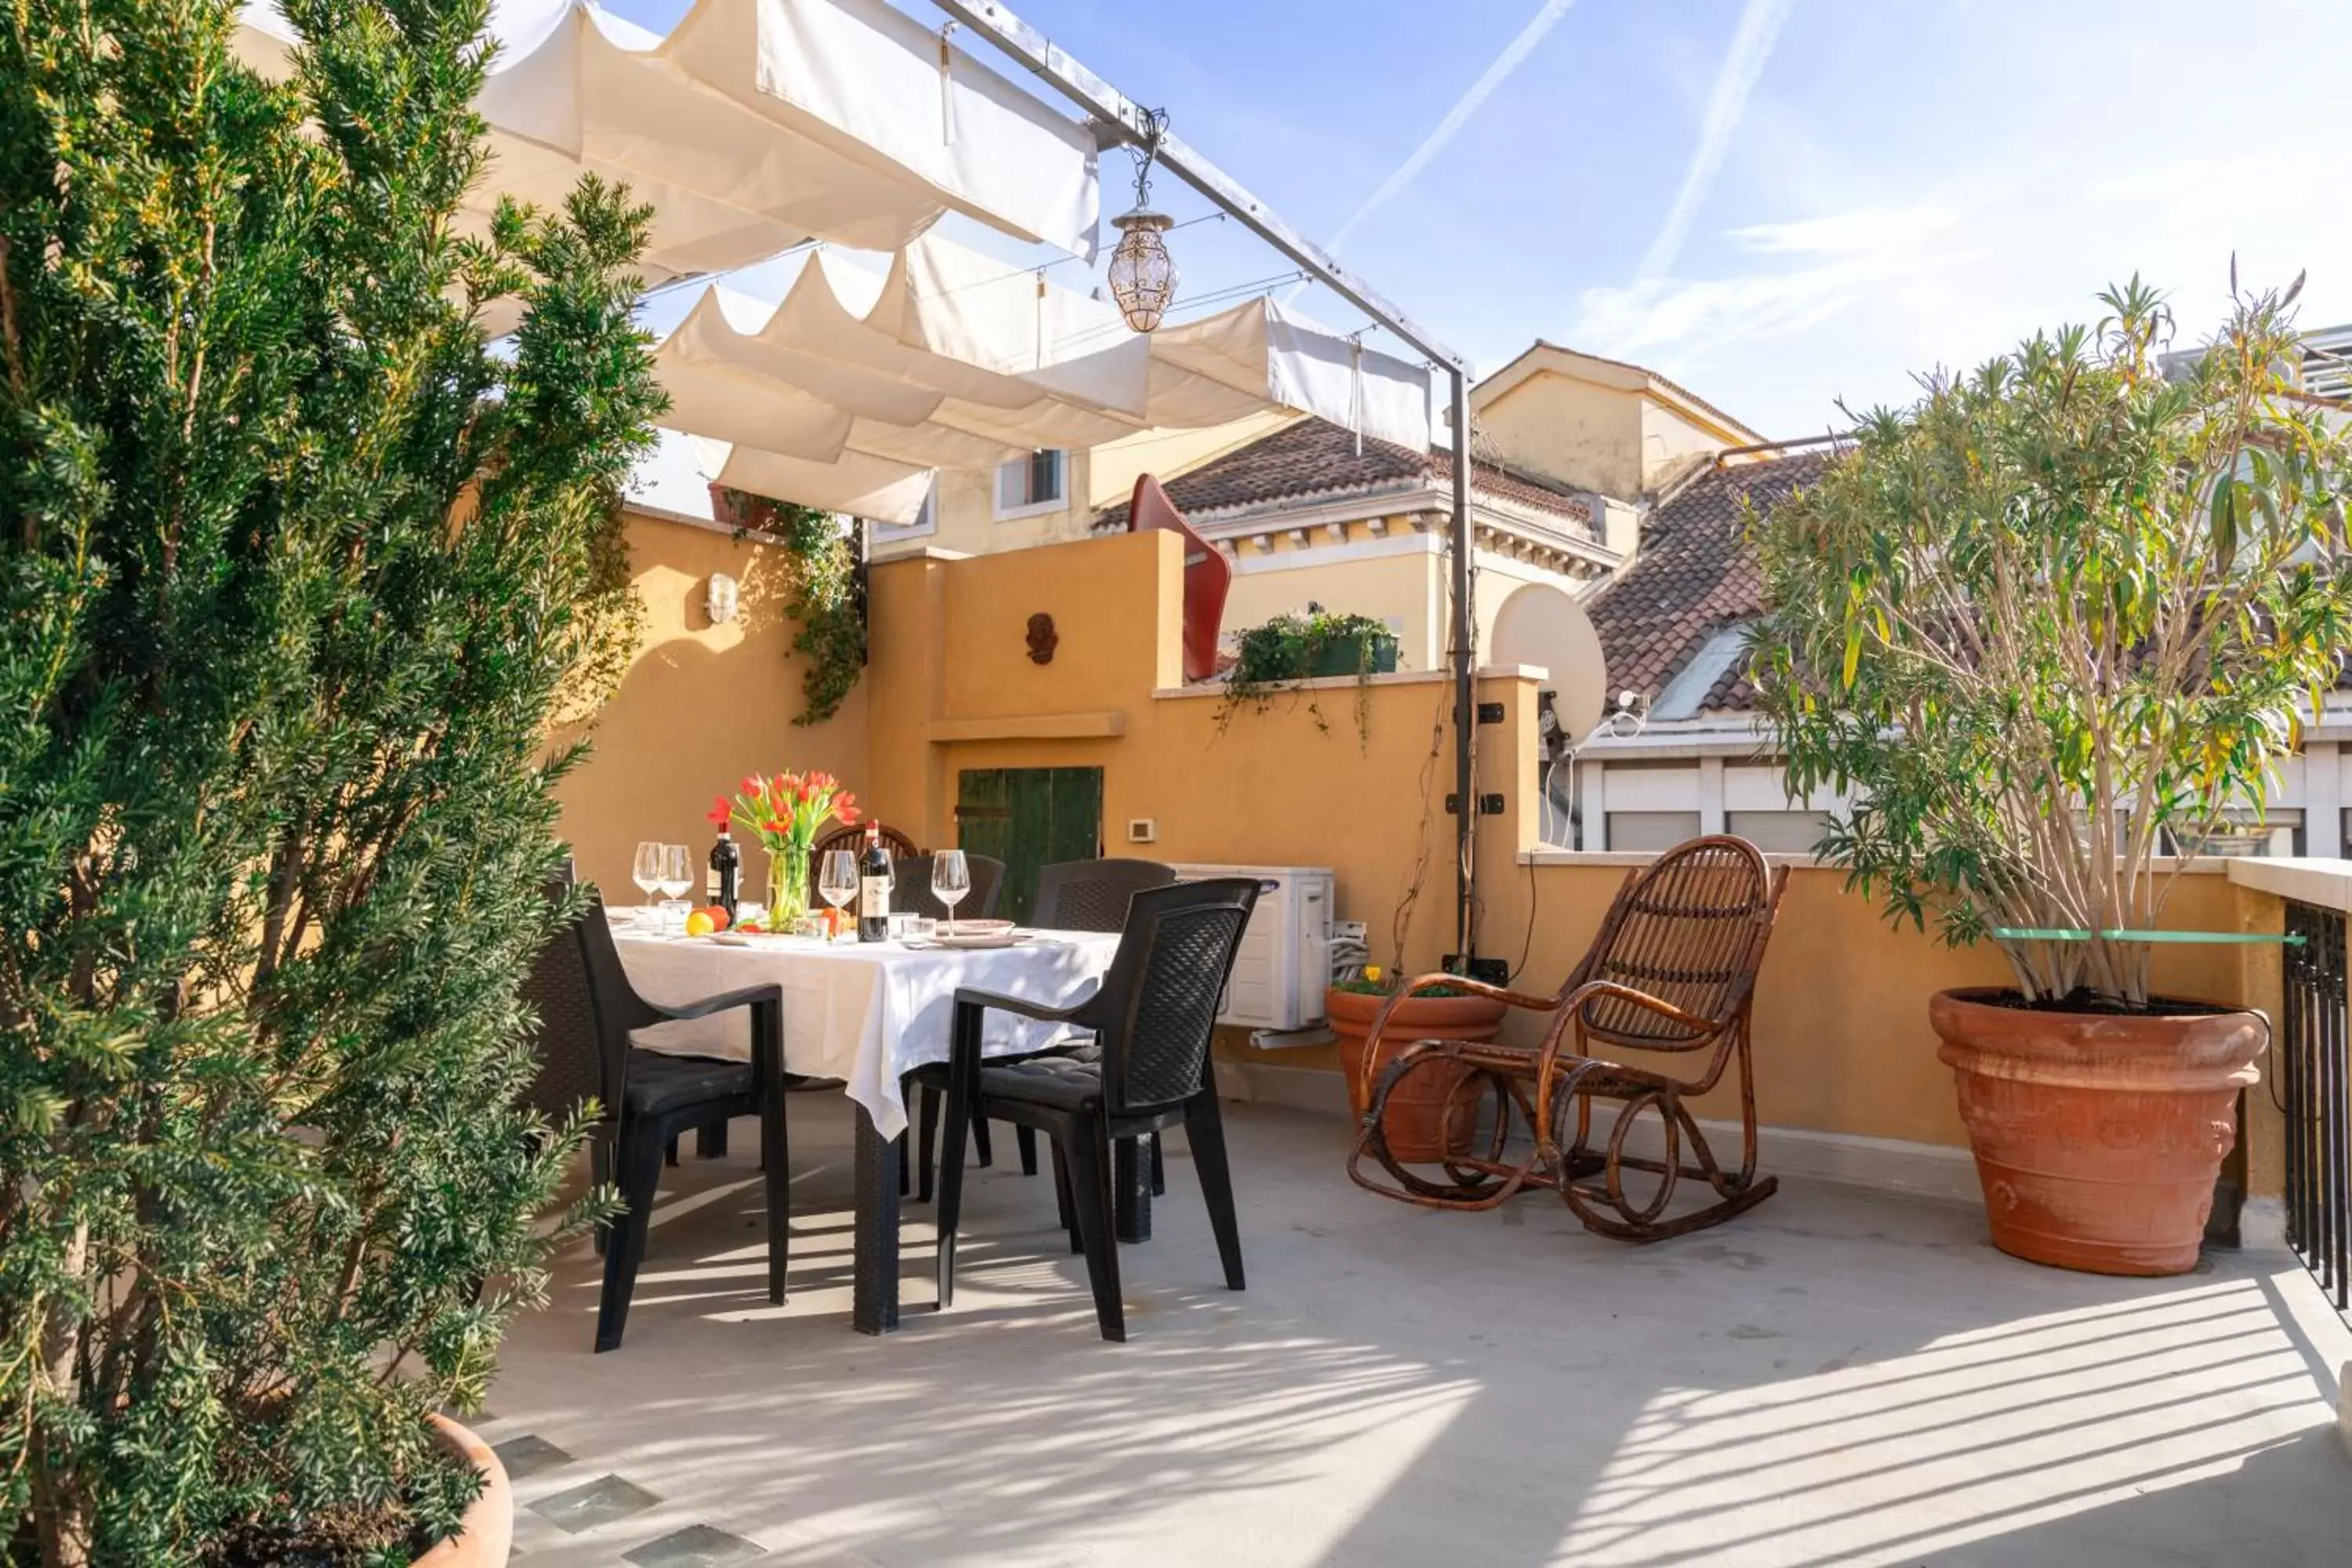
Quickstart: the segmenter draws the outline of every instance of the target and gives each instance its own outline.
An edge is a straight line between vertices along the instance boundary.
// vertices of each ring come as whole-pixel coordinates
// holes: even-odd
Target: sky
[[[1650,366],[1775,439],[1844,427],[1841,409],[1908,401],[1920,372],[1976,364],[2036,330],[2097,317],[2096,290],[2137,272],[2170,292],[2183,345],[2210,334],[2227,306],[2232,255],[2244,287],[2283,287],[2305,269],[2305,325],[2352,321],[2352,204],[2345,201],[2343,94],[2326,85],[2352,53],[2352,0],[1018,0],[1017,13],[1139,102],[1168,109],[1173,130],[1485,373],[1540,339]],[[1314,318],[1349,330],[1361,319],[1234,225],[1204,220],[1173,234],[1183,299],[1263,280]],[[611,9],[659,31],[685,12],[685,0],[605,0]],[[1105,214],[1130,203],[1129,160],[1115,152],[1103,160]],[[1180,220],[1207,213],[1206,203],[1162,174],[1152,196]],[[1066,263],[1055,279],[1087,288],[1083,267]]]

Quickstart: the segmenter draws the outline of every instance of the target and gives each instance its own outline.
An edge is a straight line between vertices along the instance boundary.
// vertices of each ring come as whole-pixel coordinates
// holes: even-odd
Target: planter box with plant
[[[662,404],[633,314],[646,214],[592,182],[553,215],[505,208],[483,233],[457,220],[461,195],[482,176],[483,0],[289,0],[303,43],[277,83],[238,63],[232,0],[167,5],[24,0],[0,26],[0,1538],[10,1563],[187,1565],[502,1562],[509,1493],[435,1412],[479,1405],[510,1314],[545,1296],[544,1259],[604,1203],[559,1204],[578,1136],[519,1107],[536,1061],[517,985],[559,917],[541,890],[560,859],[549,733],[568,692],[607,681],[627,574],[614,572],[618,493]],[[519,323],[494,353],[484,323]]]
[[[1396,670],[1399,644],[1383,621],[1360,615],[1332,613],[1311,601],[1305,615],[1283,614],[1239,634],[1236,662],[1230,675],[1220,720],[1228,722],[1235,710],[1245,705],[1261,711],[1284,691],[1299,691],[1308,680],[1356,677],[1356,717],[1360,739],[1368,732],[1370,676]],[[1320,730],[1329,729],[1319,706],[1310,698],[1307,707]]]
[[[1996,1244],[2025,1258],[2105,1273],[2168,1274],[2194,1265],[2217,1171],[2233,1139],[2232,1106],[2269,1035],[2259,1015],[2151,994],[2149,942],[2186,866],[2167,854],[2260,816],[2269,777],[2295,747],[2299,715],[2336,682],[2352,615],[2342,497],[2352,468],[2344,429],[2292,383],[2300,348],[2286,296],[2246,297],[2194,363],[2167,374],[2171,318],[2161,299],[2137,280],[2104,295],[2105,320],[2033,339],[1969,375],[1933,378],[1916,406],[1862,417],[1850,452],[1755,529],[1768,608],[1753,634],[1754,670],[1795,794],[1843,789],[1855,804],[1832,819],[1822,849],[1898,920],[1933,924],[1948,942],[1997,944],[2015,981],[2008,991],[1943,993],[1930,1009],[1977,1157]]]

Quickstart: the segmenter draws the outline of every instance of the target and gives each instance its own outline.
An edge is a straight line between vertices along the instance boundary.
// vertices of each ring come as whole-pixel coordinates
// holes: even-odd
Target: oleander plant
[[[541,888],[559,858],[549,718],[591,642],[611,503],[661,405],[632,309],[646,217],[620,191],[583,183],[562,210],[458,215],[487,159],[476,113],[488,0],[283,0],[302,42],[271,78],[238,61],[233,0],[18,0],[0,20],[0,1542],[11,1564],[401,1563],[450,1528],[480,1480],[434,1446],[428,1413],[478,1403],[509,1314],[544,1293],[543,1259],[585,1212],[558,1195],[577,1132],[514,1108],[533,1070],[519,979],[557,918]]]

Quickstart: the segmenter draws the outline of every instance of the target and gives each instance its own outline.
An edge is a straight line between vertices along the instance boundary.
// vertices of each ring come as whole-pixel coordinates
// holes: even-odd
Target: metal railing
[[[2305,939],[2284,949],[2284,1005],[2273,1090],[2285,1116],[2284,1186],[2288,1241],[2341,1312],[2347,1310],[2347,1225],[2352,1223],[2352,1089],[2347,1059],[2348,1033],[2346,916],[2341,912],[2288,900],[2285,905],[2286,933]]]

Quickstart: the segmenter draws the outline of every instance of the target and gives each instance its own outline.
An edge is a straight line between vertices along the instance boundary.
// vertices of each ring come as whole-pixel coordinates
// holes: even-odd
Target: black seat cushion
[[[1099,1053],[1092,1058],[1055,1053],[1003,1064],[987,1063],[982,1068],[980,1089],[983,1101],[993,1099],[1023,1101],[1076,1113],[1089,1111],[1101,1101],[1103,1090]]]
[[[625,1096],[630,1115],[655,1115],[692,1104],[751,1094],[753,1070],[749,1063],[699,1057],[680,1056],[644,1049],[632,1049],[629,1054]]]

